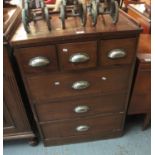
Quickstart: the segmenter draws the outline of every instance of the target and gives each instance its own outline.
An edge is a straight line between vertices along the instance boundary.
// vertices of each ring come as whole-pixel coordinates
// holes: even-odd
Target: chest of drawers
[[[85,28],[79,26],[79,20],[75,18],[70,18],[66,23],[67,29],[62,30],[60,21],[57,15],[52,17],[53,24],[53,28],[51,32],[48,31],[44,22],[40,21],[38,27],[31,27],[31,34],[27,35],[23,30],[23,26],[21,24],[10,42],[15,50],[13,54],[23,78],[24,83],[39,130],[45,145],[53,145],[90,140],[114,137],[118,136],[122,134],[127,107],[130,88],[135,60],[137,43],[141,29],[134,22],[130,20],[126,14],[120,12],[120,17],[117,25],[113,25],[109,17],[110,16],[105,16],[105,25],[102,21],[100,16],[96,27],[91,27],[91,19],[88,18],[87,25]]]

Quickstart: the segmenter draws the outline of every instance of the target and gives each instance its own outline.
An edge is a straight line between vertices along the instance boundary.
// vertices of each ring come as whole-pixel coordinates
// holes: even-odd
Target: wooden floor
[[[142,122],[138,122],[138,123],[133,121],[133,122],[128,123],[125,133],[123,137],[113,139],[96,141],[92,142],[66,145],[57,146],[49,147],[44,147],[42,143],[40,142],[38,146],[33,147],[29,145],[26,141],[22,141],[6,142],[4,144],[4,155],[151,155],[151,130],[149,127],[147,130],[143,131],[141,129]]]

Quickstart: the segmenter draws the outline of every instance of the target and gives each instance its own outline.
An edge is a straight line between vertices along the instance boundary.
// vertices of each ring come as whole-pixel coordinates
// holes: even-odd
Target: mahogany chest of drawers
[[[22,24],[20,26],[13,37],[11,43],[14,49],[14,56],[20,70],[31,105],[35,119],[38,125],[39,130],[45,145],[54,145],[75,142],[114,137],[121,135],[123,130],[129,95],[136,55],[136,51],[139,34],[141,30],[136,23],[129,19],[127,15],[121,12],[120,13],[119,22],[114,26],[109,16],[105,16],[105,24],[100,16],[96,27],[92,27],[91,23],[91,19],[88,18],[86,28],[80,27],[80,23],[78,19],[69,18],[66,22],[66,30],[61,30],[61,23],[57,15],[52,17],[52,26],[53,28],[51,32],[48,31],[46,25],[43,21],[38,22],[38,26],[34,27],[32,23],[31,28],[31,34],[25,34]]]

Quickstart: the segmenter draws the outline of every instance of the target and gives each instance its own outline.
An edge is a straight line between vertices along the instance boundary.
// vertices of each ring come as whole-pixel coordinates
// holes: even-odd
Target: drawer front
[[[84,142],[97,140],[101,140],[109,138],[113,138],[120,137],[123,133],[123,131],[122,130],[118,130],[116,131],[112,131],[114,132],[109,131],[98,133],[91,135],[93,134],[89,135],[91,134],[82,135],[74,136],[59,138],[51,139],[43,139],[44,141],[44,145],[47,146],[61,145],[66,144],[71,144],[80,142]]]
[[[24,48],[16,49],[15,52],[15,56],[19,65],[21,72],[24,72],[26,74],[37,74],[44,73],[56,70],[58,69],[57,64],[57,60],[55,46],[37,46],[39,47],[34,47]]]
[[[135,54],[136,46],[137,43],[136,38],[133,38],[129,39],[120,39],[106,40],[102,40],[100,45],[99,56],[100,65],[102,66],[107,65],[113,65],[128,64],[132,63],[134,58],[135,58]]]
[[[60,44],[58,46],[59,55],[60,59],[60,65],[62,70],[74,70],[87,68],[96,67],[96,63],[97,55],[96,57],[97,49],[97,42],[93,41],[88,41],[90,42],[80,42],[76,43]]]
[[[101,94],[105,93],[109,93],[122,91],[126,91],[128,87],[128,80],[130,76],[130,67],[122,67],[124,68],[119,68],[107,69],[95,71],[80,72],[72,73],[66,73],[61,74],[61,73],[40,76],[32,77],[27,78],[28,88],[29,86],[29,91],[34,102],[44,102],[48,101],[48,102],[54,99],[59,99],[65,97],[70,97],[72,98],[77,96],[80,97],[82,96],[101,93]]]
[[[55,138],[59,138],[82,135],[96,135],[100,133],[108,132],[120,129],[122,127],[123,119],[123,115],[113,115],[111,116],[97,116],[86,118],[74,120],[63,121],[58,122],[48,123],[41,125],[41,128],[43,132],[44,138],[50,138],[54,139]]]
[[[36,105],[36,109],[38,116],[40,122],[64,119],[76,118],[78,117],[92,115],[107,113],[121,112],[124,111],[125,107],[126,98],[126,94],[120,93],[121,94],[116,94],[106,95],[89,98],[80,99],[76,100],[63,101],[45,104],[40,104]]]

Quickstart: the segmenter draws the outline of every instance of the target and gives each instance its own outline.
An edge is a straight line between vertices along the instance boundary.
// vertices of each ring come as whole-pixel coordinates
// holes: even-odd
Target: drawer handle
[[[81,106],[79,106],[75,107],[74,111],[77,113],[84,113],[88,111],[89,109],[89,107],[85,105]]]
[[[115,49],[111,50],[108,54],[108,58],[112,59],[116,59],[125,57],[126,56],[126,52],[124,50],[120,49]]]
[[[50,64],[50,60],[48,58],[41,56],[37,56],[39,57],[35,57],[31,59],[30,60],[28,64],[29,64],[29,66],[33,67],[37,67],[48,66],[46,65]]]
[[[81,125],[77,127],[76,126],[76,131],[81,132],[88,131],[88,130],[90,127],[86,125]]]
[[[78,53],[71,55],[69,59],[69,62],[75,63],[79,63],[88,61],[90,58],[88,54],[84,53]]]
[[[76,90],[80,90],[88,88],[90,85],[91,84],[87,81],[76,81],[78,82],[74,82],[72,86],[72,88]]]

